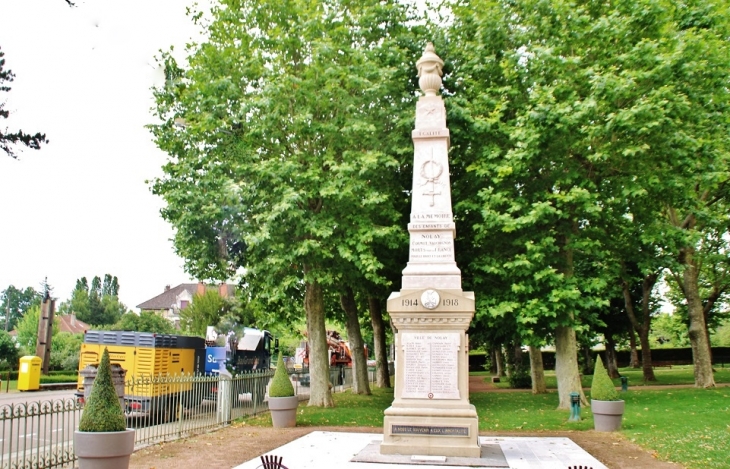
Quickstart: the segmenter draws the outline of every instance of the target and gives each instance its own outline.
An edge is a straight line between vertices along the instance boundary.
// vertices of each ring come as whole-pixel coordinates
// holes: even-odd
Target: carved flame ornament
[[[442,84],[442,74],[443,60],[436,55],[434,47],[432,43],[428,43],[421,58],[415,63],[418,70],[419,86],[426,96],[436,96]]]

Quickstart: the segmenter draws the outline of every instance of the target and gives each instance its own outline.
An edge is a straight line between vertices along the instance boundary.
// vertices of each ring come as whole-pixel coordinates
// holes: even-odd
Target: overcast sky
[[[38,151],[24,149],[16,161],[0,152],[0,291],[10,285],[40,289],[45,276],[59,301],[68,299],[78,277],[116,275],[120,283],[120,300],[130,309],[162,292],[165,286],[194,281],[183,272],[183,261],[173,253],[171,227],[158,215],[163,202],[151,193],[145,181],[160,175],[166,155],[155,147],[144,125],[153,123],[151,89],[162,77],[153,60],[158,51],[174,44],[179,51],[196,32],[184,9],[193,0],[128,0],[122,3],[105,0],[78,0],[72,9],[62,0],[0,0],[0,47],[5,54],[5,67],[17,75],[10,92],[0,94],[12,116],[0,122],[3,129],[45,133],[51,142]]]

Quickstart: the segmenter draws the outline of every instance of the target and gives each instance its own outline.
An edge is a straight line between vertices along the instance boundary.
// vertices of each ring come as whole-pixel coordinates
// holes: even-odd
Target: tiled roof
[[[172,305],[176,304],[176,299],[183,291],[187,291],[192,298],[198,291],[199,283],[185,283],[168,289],[159,295],[136,306],[141,310],[154,310],[152,311],[166,310],[170,309]],[[227,284],[227,296],[233,296],[236,286],[232,284]],[[205,285],[206,290],[207,289],[219,290],[219,286],[213,285]]]
[[[169,289],[151,299],[148,300],[136,306],[141,310],[166,310],[176,303],[176,297],[184,291],[188,291],[192,297],[197,291],[198,283],[188,283],[186,284],[181,284],[175,287]]]
[[[92,328],[87,324],[81,321],[76,318],[75,314],[69,314],[67,315],[59,315],[55,316],[59,319],[59,330],[62,332],[78,333],[82,333],[86,330]]]

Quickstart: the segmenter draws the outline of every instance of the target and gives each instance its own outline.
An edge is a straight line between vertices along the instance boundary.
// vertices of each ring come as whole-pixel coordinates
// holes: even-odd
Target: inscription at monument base
[[[469,427],[444,427],[426,426],[404,425],[391,425],[391,434],[409,434],[422,435],[465,436],[469,435]]]

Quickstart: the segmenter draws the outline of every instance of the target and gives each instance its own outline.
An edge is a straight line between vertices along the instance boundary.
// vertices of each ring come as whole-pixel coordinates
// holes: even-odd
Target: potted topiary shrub
[[[77,456],[79,469],[128,469],[130,456],[134,450],[135,430],[126,427],[126,419],[112,381],[110,361],[108,351],[105,347],[92,388],[81,417],[78,430],[74,434],[74,450]]]
[[[294,388],[290,380],[281,354],[279,354],[275,372],[269,388],[269,396],[268,403],[272,419],[273,426],[277,428],[296,426],[296,415],[298,404],[298,397],[295,395]]]
[[[596,359],[590,394],[591,394],[591,408],[594,419],[594,429],[597,431],[615,431],[620,430],[625,406],[624,401],[620,399],[619,395],[604,366],[600,354]]]

